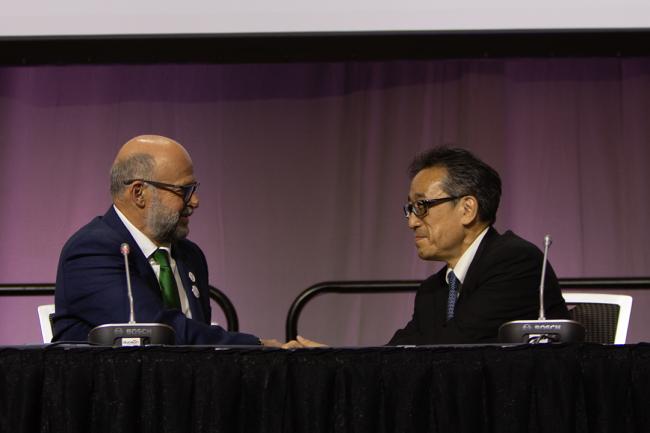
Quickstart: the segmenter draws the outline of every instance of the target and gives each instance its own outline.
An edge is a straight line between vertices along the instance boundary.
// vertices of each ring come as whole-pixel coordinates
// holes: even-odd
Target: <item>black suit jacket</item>
[[[501,235],[491,226],[480,244],[463,282],[455,309],[455,315],[450,321],[445,320],[449,287],[445,280],[447,266],[423,282],[417,291],[413,317],[406,327],[397,331],[388,344],[393,345],[409,345],[483,343],[497,342],[498,327],[502,324],[511,320],[537,319],[539,311],[539,291],[543,254],[537,247],[509,231]],[[569,315],[554,271],[548,264],[545,285],[545,297],[546,317],[550,319],[568,319]]]
[[[189,303],[193,319],[188,319],[180,310],[164,309],[159,284],[151,266],[133,238],[116,213],[112,206],[104,216],[96,218],[73,235],[63,247],[58,266],[55,295],[54,336],[52,341],[86,341],[88,333],[95,326],[111,323],[126,323],[129,319],[129,306],[126,285],[124,259],[120,252],[120,245],[125,242],[130,245],[129,263],[136,321],[168,324],[175,329],[177,344],[231,344],[252,345],[259,344],[259,338],[249,334],[229,332],[220,327],[210,325],[211,312],[207,263],[203,254],[197,245],[188,240],[177,241],[172,246],[172,251]],[[190,272],[196,281],[190,281]]]

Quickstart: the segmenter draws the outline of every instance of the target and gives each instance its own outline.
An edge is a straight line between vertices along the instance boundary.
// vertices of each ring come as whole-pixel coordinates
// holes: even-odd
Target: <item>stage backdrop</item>
[[[200,184],[200,207],[192,218],[190,238],[202,247],[208,259],[212,283],[228,293],[239,311],[241,328],[264,337],[283,338],[286,311],[298,292],[323,280],[376,279],[423,279],[440,266],[418,260],[401,208],[408,190],[407,166],[413,155],[434,145],[451,144],[470,149],[500,171],[505,187],[496,225],[499,230],[511,229],[540,246],[545,232],[554,237],[550,259],[560,277],[650,275],[649,180],[650,146],[650,59],[512,59],[221,65],[121,65],[0,67],[0,283],[54,282],[59,250],[71,233],[109,208],[108,171],[119,145],[137,134],[154,133],[170,136],[184,144],[192,155]],[[413,296],[334,296],[318,300],[304,312],[300,333],[335,345],[382,344],[409,319]],[[25,301],[3,300],[0,306],[0,344],[37,342],[39,337],[34,306]],[[634,304],[632,342],[650,338],[644,318],[650,303],[641,296]]]

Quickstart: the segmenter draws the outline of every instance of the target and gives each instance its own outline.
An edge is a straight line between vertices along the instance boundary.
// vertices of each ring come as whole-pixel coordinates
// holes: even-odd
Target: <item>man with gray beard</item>
[[[118,153],[111,169],[111,191],[113,205],[104,216],[96,218],[73,235],[62,249],[58,268],[55,294],[54,341],[86,341],[90,330],[99,325],[111,323],[127,323],[129,318],[129,303],[127,297],[124,260],[119,249],[122,243],[130,244],[129,263],[136,321],[167,324],[175,329],[177,344],[253,345],[262,344],[276,346],[280,344],[274,340],[261,340],[254,335],[232,332],[210,324],[209,282],[206,259],[198,246],[186,238],[189,232],[189,220],[199,203],[192,161],[186,150],[178,142],[162,136],[145,135],[136,137],[124,144]]]

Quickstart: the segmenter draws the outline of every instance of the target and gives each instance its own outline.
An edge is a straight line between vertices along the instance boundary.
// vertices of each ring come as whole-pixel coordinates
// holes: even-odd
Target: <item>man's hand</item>
[[[327,345],[310,340],[305,338],[301,336],[297,336],[297,340],[292,340],[282,345],[282,348],[288,349],[303,348],[309,348],[328,347]]]
[[[282,343],[275,339],[261,339],[260,337],[260,342],[262,346],[267,347],[273,347],[277,348],[284,347]]]
[[[327,345],[310,340],[305,338],[301,336],[297,336],[297,340],[292,340],[285,343],[284,344],[275,339],[260,339],[261,344],[265,347],[270,347],[287,349],[308,348],[328,347]]]
[[[325,344],[321,343],[310,340],[298,335],[297,340],[303,347],[307,348],[328,347],[330,347]]]

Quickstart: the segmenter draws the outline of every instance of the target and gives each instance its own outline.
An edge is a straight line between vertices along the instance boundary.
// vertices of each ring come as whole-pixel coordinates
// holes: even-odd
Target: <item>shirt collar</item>
[[[143,253],[145,257],[149,258],[157,249],[161,248],[165,249],[169,252],[171,258],[171,247],[159,247],[141,231],[131,223],[125,215],[113,204],[113,207],[117,214],[120,219],[136,242],[138,246]]]
[[[446,273],[446,279],[449,284],[449,275],[452,270],[461,284],[464,280],[469,267],[472,262],[475,255],[482,240],[485,236],[489,228],[489,226],[482,231],[463,254],[456,264],[456,265],[453,269],[448,266]]]

